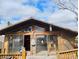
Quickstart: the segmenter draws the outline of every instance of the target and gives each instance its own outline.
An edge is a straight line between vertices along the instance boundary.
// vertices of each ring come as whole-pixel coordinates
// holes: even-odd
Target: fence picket
[[[64,51],[58,52],[59,57],[57,58],[64,59],[62,58],[67,59],[77,59],[78,58],[77,53],[78,55],[78,49],[74,49],[72,50]],[[64,57],[63,58],[63,56],[64,56]]]

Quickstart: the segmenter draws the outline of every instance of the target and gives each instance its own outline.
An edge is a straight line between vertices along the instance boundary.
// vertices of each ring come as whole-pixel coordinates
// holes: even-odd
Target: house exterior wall
[[[53,50],[53,52],[57,53],[55,52],[58,50],[59,51],[63,51],[67,50],[74,49],[73,44],[75,43],[74,38],[75,40],[75,36],[71,36],[71,34],[67,34],[67,32],[63,32],[63,33],[59,31],[59,33],[55,33],[58,31],[53,32],[55,31],[50,31],[52,32],[48,31],[49,32],[45,31],[38,31],[40,32],[36,31],[35,30],[34,26],[32,26],[30,31],[26,32],[28,31],[24,30],[19,32],[19,31],[15,33],[10,33],[6,35],[5,37],[4,44],[5,53],[8,53],[9,51],[9,47],[10,49],[9,44],[9,38],[6,38],[10,36],[6,36],[8,35],[22,35],[22,36],[26,35],[30,35],[30,49],[31,47],[30,52],[31,55],[36,55],[37,51],[36,53],[36,45],[37,47],[36,43],[37,37],[36,35],[44,35],[48,36],[53,35],[51,36],[56,36],[56,40],[57,38],[56,43],[54,40],[53,44],[54,43],[52,46],[51,41],[48,40],[51,38],[47,38],[47,52],[49,55],[52,51],[51,50]],[[35,41],[34,46],[33,43],[32,45],[33,41]],[[23,37],[22,39],[24,39]],[[27,29],[27,28],[26,27],[26,29]],[[40,28],[39,27],[39,29],[40,29]],[[23,43],[24,43],[24,42],[23,41]],[[54,49],[54,47],[55,47],[55,48]]]
[[[75,36],[71,36],[71,34],[68,35],[65,33],[58,36],[58,50],[60,51],[64,51],[74,49],[75,40]]]

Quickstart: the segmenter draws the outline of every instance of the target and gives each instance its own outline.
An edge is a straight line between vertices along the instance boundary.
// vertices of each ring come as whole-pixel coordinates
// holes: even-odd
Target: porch
[[[56,34],[59,32],[50,32],[52,33],[48,32],[23,32],[25,33],[21,32],[19,32],[15,34],[10,34],[6,35],[5,39],[4,46],[2,53],[6,53],[5,54],[9,53],[13,53],[20,52],[20,48],[21,50],[23,46],[24,47],[27,54],[27,56],[33,56],[31,55],[35,56],[33,55],[38,56],[45,56],[52,55],[56,55],[57,48],[58,46],[57,41],[58,43],[57,38]]]

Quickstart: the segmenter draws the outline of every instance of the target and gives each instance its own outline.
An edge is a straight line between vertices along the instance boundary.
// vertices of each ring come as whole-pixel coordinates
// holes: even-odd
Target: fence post
[[[26,59],[26,51],[24,47],[22,50],[22,59]]]
[[[60,59],[59,51],[56,51],[57,57],[57,59]]]

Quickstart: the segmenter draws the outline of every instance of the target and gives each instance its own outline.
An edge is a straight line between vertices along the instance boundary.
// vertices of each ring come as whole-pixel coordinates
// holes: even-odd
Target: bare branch
[[[62,4],[60,0],[56,0],[56,3],[59,7],[64,9],[64,5],[63,2]]]
[[[65,9],[70,11],[73,12],[76,15],[76,18],[78,20],[78,12],[76,10],[78,10],[78,8],[76,7],[76,5],[73,4],[71,1],[69,0],[69,3],[71,3],[71,6],[73,6],[73,8],[72,7],[67,7],[66,3],[64,3],[61,0],[55,0],[56,1],[56,3],[59,6],[60,9]],[[75,10],[75,9],[77,9]]]
[[[78,7],[77,6],[73,4],[71,0],[69,0],[72,6],[78,10]]]

